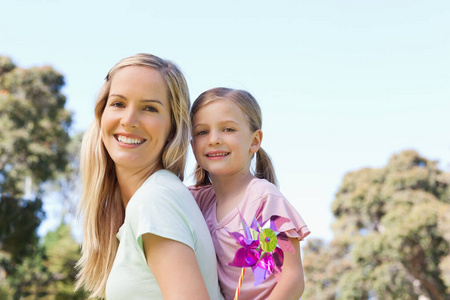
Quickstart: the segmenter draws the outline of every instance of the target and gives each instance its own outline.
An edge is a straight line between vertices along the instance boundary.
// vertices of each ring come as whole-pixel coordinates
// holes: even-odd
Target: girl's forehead
[[[233,100],[228,98],[216,97],[205,101],[205,102],[200,108],[199,110],[206,107],[220,107],[223,109],[233,110],[233,111],[237,109],[238,111],[242,112],[238,104]]]
[[[203,122],[203,120],[219,121],[228,120],[234,120],[239,123],[243,122],[248,123],[248,117],[241,108],[234,100],[226,98],[215,98],[209,100],[202,105],[196,112],[193,116],[193,120],[195,123],[199,122]]]

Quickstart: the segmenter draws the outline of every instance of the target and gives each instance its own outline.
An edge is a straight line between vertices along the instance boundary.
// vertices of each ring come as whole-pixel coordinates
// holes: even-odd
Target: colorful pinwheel
[[[249,227],[241,215],[241,220],[244,231],[244,235],[238,232],[228,232],[241,247],[236,252],[234,259],[228,265],[242,268],[251,267],[255,278],[254,286],[257,286],[273,273],[277,281],[279,281],[282,269],[284,258],[284,251],[294,252],[294,248],[290,242],[288,236],[283,232],[279,232],[279,228],[285,223],[290,221],[289,219],[275,215],[271,216],[268,220],[262,221],[262,213],[266,202],[263,202],[258,209],[250,226]],[[238,293],[243,278],[240,279],[235,299],[237,299]],[[270,219],[270,226],[266,225]],[[245,272],[244,268],[241,277]]]

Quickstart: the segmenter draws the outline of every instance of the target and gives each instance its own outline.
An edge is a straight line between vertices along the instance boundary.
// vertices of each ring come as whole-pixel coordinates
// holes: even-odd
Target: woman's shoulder
[[[163,191],[166,190],[175,191],[180,190],[188,191],[180,178],[170,171],[164,169],[156,172],[149,177],[144,184],[152,187],[153,191],[159,190]]]
[[[183,199],[190,198],[191,195],[186,187],[180,179],[173,173],[167,170],[159,170],[153,174],[146,180],[133,197],[139,199],[143,199],[146,203],[148,199]]]

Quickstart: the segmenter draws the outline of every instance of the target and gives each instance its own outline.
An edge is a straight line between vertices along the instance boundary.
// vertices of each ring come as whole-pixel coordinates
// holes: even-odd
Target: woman
[[[84,241],[82,247],[82,257],[78,263],[79,269],[77,288],[83,287],[91,292],[91,296],[112,299],[220,299],[214,250],[208,230],[200,212],[190,193],[182,183],[189,137],[189,100],[187,84],[180,70],[170,62],[149,54],[139,54],[121,60],[110,70],[97,99],[95,110],[95,119],[83,137],[81,152],[82,194],[79,211],[83,216]]]

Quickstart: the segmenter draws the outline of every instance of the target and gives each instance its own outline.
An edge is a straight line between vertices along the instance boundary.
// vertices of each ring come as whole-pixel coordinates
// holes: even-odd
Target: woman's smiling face
[[[101,118],[101,130],[103,143],[116,166],[116,171],[122,169],[151,170],[161,166],[161,158],[163,149],[169,138],[171,127],[171,109],[166,84],[158,71],[149,67],[137,66],[128,66],[119,70],[113,75],[107,102]]]

